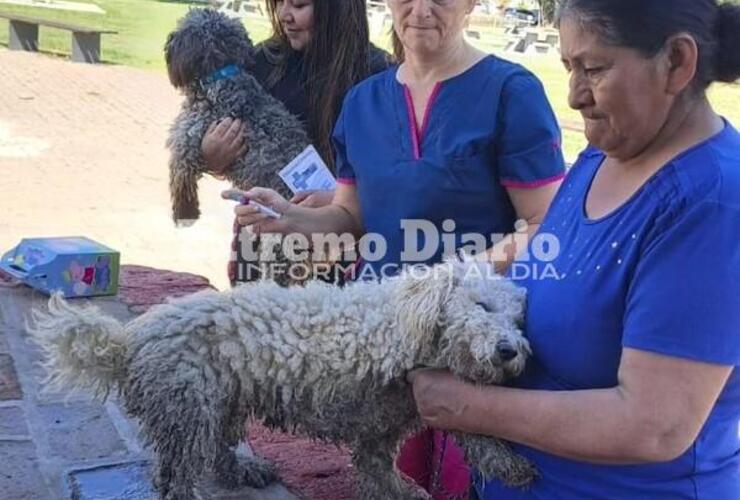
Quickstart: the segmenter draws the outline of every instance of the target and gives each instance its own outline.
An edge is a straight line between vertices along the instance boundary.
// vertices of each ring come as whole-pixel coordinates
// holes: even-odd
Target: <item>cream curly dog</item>
[[[530,349],[519,328],[523,318],[524,292],[508,281],[492,275],[487,264],[448,262],[429,268],[413,268],[398,277],[381,282],[357,283],[342,289],[315,281],[298,288],[283,288],[272,282],[251,283],[226,292],[205,291],[158,306],[124,326],[100,313],[95,307],[71,308],[58,295],[51,299],[49,312],[35,311],[31,334],[44,349],[50,387],[71,386],[93,389],[103,399],[112,390],[119,392],[128,413],[140,419],[143,435],[159,456],[154,484],[165,500],[200,498],[197,485],[202,473],[213,469],[224,484],[262,487],[276,478],[274,469],[259,457],[238,462],[231,448],[243,438],[245,418],[268,419],[276,427],[351,447],[362,499],[426,498],[425,494],[400,477],[393,464],[401,441],[422,427],[405,377],[408,371],[419,366],[448,369],[465,380],[494,385],[521,373]],[[497,439],[476,435],[455,435],[469,462],[488,476],[498,476],[507,484],[525,486],[537,475],[532,466]]]

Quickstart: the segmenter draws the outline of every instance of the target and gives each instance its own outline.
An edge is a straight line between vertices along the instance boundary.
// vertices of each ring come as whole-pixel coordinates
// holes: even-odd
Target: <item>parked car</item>
[[[507,8],[504,12],[505,19],[513,20],[523,22],[531,26],[535,26],[539,24],[539,11],[535,10],[531,10],[518,8]]]
[[[481,15],[490,15],[494,13],[494,8],[492,4],[492,0],[477,0],[474,9],[474,14]]]

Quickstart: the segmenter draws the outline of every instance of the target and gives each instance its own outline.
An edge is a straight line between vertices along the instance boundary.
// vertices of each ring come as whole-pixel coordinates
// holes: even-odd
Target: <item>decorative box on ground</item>
[[[59,238],[45,238],[23,239],[15,248],[4,254],[0,263],[0,269],[20,281],[47,294],[61,291],[66,298],[108,295],[115,295],[118,291],[120,256],[119,252],[85,237],[61,237]]]

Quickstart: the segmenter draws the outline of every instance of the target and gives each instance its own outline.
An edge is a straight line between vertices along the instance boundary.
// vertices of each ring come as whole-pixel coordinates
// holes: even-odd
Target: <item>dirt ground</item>
[[[201,274],[222,290],[228,286],[225,269],[228,258],[233,204],[221,200],[219,194],[225,184],[210,178],[201,181],[200,197],[203,216],[191,228],[175,228],[170,216],[166,140],[168,129],[180,106],[181,97],[169,84],[166,75],[118,66],[81,64],[42,54],[15,52],[0,48],[0,253],[4,253],[25,237],[85,235],[120,251],[122,262]]]

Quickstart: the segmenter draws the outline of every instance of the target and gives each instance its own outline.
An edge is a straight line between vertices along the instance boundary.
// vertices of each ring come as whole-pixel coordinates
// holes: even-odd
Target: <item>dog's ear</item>
[[[212,33],[208,33],[212,41],[209,43],[210,49],[209,58],[219,60],[218,67],[228,64],[236,64],[243,68],[252,68],[256,65],[255,52],[255,47],[243,23],[237,18],[231,18],[219,12],[214,12],[215,24],[219,28]]]
[[[177,28],[168,35],[164,49],[166,63],[170,82],[176,88],[183,88],[190,84],[200,76],[198,71],[203,71],[202,67],[208,56],[206,52],[207,46],[202,39],[204,30],[200,28],[201,11],[193,9],[178,21]]]
[[[176,29],[168,36],[164,49],[170,82],[177,88],[184,88],[227,64],[236,64],[246,68],[254,65],[254,46],[244,26],[239,19],[233,19],[213,9],[206,8],[191,9],[179,22]]]
[[[401,333],[406,340],[417,346],[421,345],[425,338],[431,339],[439,320],[444,306],[457,283],[454,270],[455,266],[451,261],[433,267],[421,266],[409,268],[401,275],[398,289],[396,317]]]
[[[174,222],[178,225],[183,226],[191,225],[193,221],[197,220],[200,215],[198,193],[198,175],[187,169],[178,169],[170,168],[170,190]]]
[[[179,37],[177,31],[169,34],[164,48],[166,65],[170,82],[175,88],[181,88],[188,84],[192,78],[187,72],[185,62],[182,57],[183,50],[181,50],[181,37]]]

